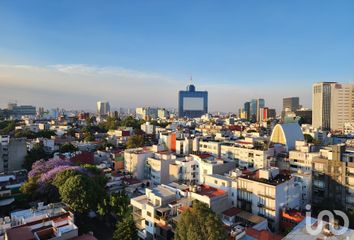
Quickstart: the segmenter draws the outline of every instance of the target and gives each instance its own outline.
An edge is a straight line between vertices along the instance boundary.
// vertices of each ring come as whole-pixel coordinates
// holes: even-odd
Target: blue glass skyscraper
[[[195,118],[199,118],[200,117],[208,112],[208,92],[206,91],[196,91],[196,90],[195,86],[191,84],[187,86],[186,91],[179,91],[179,100],[178,109],[179,117]]]

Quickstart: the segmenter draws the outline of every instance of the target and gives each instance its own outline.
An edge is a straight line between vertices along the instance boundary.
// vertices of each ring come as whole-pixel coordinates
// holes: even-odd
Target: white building
[[[147,158],[147,163],[146,169],[147,173],[146,177],[150,179],[153,184],[157,185],[162,184],[166,184],[170,182],[170,174],[169,170],[170,168],[170,164],[171,164],[175,163],[176,157],[176,156],[171,154],[167,152],[160,152],[158,153],[154,153],[153,156]]]
[[[146,162],[148,158],[153,156],[153,152],[148,149],[141,148],[137,148],[133,149],[128,149],[124,151],[124,170],[132,174],[132,176],[142,181],[145,177],[145,170]]]
[[[250,141],[250,144],[245,145],[229,144],[225,144],[221,145],[221,153],[222,157],[235,160],[241,168],[246,168],[257,169],[264,168],[268,167],[271,159],[274,155],[274,148],[265,148],[255,147]]]
[[[315,157],[319,156],[319,152],[314,149],[315,147],[311,144],[309,144],[304,141],[296,141],[295,148],[295,150],[289,151],[289,156],[290,170],[297,172],[299,169],[303,172],[311,172],[312,170],[312,161]]]
[[[238,207],[246,211],[248,211],[254,214],[262,216],[268,219],[268,221],[273,229],[277,230],[279,226],[280,215],[282,207],[293,208],[300,208],[300,194],[299,187],[295,185],[294,178],[289,175],[280,174],[278,168],[272,168],[268,169],[262,169],[252,174],[242,176],[238,178]]]

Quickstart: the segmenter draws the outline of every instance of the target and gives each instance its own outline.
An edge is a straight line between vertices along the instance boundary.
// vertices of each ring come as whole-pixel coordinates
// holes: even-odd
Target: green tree
[[[227,239],[226,233],[222,223],[219,217],[205,204],[198,201],[194,201],[192,209],[184,212],[178,222],[175,235],[175,240],[202,240],[206,239],[215,240]]]
[[[97,211],[99,215],[104,216],[108,216],[110,215],[115,217],[119,220],[121,220],[128,216],[131,213],[130,200],[129,196],[127,195],[122,191],[120,192],[111,194],[106,196],[101,203],[99,203]]]
[[[144,137],[140,135],[133,135],[128,138],[127,144],[127,148],[132,148],[143,147],[145,142]]]
[[[136,227],[132,216],[130,214],[130,216],[124,219],[124,220],[117,223],[115,233],[114,231],[113,239],[116,240],[137,240],[138,238],[137,228]]]
[[[56,175],[52,182],[53,185],[59,189],[60,187],[60,186],[64,185],[67,179],[70,179],[68,178],[81,174],[77,171],[72,169],[68,169],[70,170],[67,170],[60,172],[57,174]]]
[[[23,167],[28,170],[31,170],[32,166],[33,163],[38,160],[42,159],[46,159],[49,157],[47,153],[45,152],[43,144],[39,143],[36,143],[30,151],[28,152],[24,162]]]
[[[68,205],[74,212],[82,213],[87,211],[91,209],[95,209],[97,205],[98,200],[98,196],[95,188],[94,183],[90,178],[82,174],[77,175],[69,177],[62,186],[59,187],[59,193],[62,201]]]
[[[8,135],[14,131],[15,129],[15,125],[16,127],[15,121],[3,121],[1,122],[0,123],[0,135]]]
[[[64,144],[59,147],[59,151],[60,153],[73,152],[77,151],[77,147],[76,147],[70,143],[66,143]]]
[[[24,194],[28,196],[31,200],[37,199],[38,194],[37,190],[38,188],[37,179],[31,177],[20,187],[20,191]]]

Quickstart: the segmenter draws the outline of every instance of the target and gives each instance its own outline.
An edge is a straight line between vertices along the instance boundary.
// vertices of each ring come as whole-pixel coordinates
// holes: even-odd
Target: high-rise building
[[[341,84],[334,82],[321,82],[313,85],[312,100],[312,125],[317,128],[320,128],[326,130],[343,130],[345,122],[350,122],[354,121],[354,84]]]
[[[312,123],[313,127],[325,129],[323,130],[330,130],[331,97],[331,85],[335,84],[335,82],[324,82],[320,83],[317,83],[313,85],[312,99]]]
[[[336,84],[332,86],[331,95],[331,111],[330,126],[332,130],[338,130],[343,131],[345,123],[349,123],[354,122],[354,84]]]
[[[287,112],[288,111],[294,112],[300,108],[299,101],[299,97],[286,97],[288,98],[283,98],[283,111]]]
[[[99,101],[97,103],[97,115],[102,116],[108,115],[108,114],[110,111],[110,106],[109,102],[105,102]]]
[[[245,102],[244,104],[244,108],[245,118],[248,119],[250,118],[250,102]]]
[[[245,108],[247,103],[247,107],[249,103],[249,110],[248,119],[252,121],[259,121],[260,119],[260,108],[264,108],[265,106],[265,100],[263,99],[253,99],[249,102],[246,102],[245,104]]]
[[[196,91],[196,90],[195,86],[191,84],[187,86],[186,91],[179,91],[179,104],[178,108],[179,112],[179,117],[197,118],[200,117],[208,112],[208,92],[206,91]]]

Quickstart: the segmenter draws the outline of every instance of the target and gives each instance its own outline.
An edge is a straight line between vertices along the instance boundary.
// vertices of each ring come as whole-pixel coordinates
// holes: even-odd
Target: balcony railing
[[[262,208],[273,211],[277,211],[276,210],[274,207],[266,206],[266,205],[262,203],[258,203],[257,206],[260,208]]]
[[[269,194],[263,193],[259,193],[257,194],[261,197],[268,198],[274,200],[275,200],[275,196]]]

